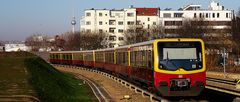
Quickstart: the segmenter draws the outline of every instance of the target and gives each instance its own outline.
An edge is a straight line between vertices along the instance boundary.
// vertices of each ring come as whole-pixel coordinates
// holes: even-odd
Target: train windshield
[[[176,70],[180,68],[182,68],[186,70],[194,70],[201,69],[202,67],[202,50],[201,43],[199,42],[159,42],[158,45],[159,63],[159,68],[165,70]]]

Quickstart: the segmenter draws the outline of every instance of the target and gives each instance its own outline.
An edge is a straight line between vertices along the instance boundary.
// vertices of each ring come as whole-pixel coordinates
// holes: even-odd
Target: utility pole
[[[226,54],[225,56],[226,52],[224,47],[223,49],[223,61],[224,73],[224,78],[226,78],[226,62],[225,64],[226,58]]]

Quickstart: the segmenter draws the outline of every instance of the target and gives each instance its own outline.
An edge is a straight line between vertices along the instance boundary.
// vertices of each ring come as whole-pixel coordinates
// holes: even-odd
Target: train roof
[[[134,44],[126,45],[115,48],[110,48],[102,49],[92,50],[78,51],[53,51],[49,53],[76,53],[87,52],[91,52],[96,51],[94,52],[107,51],[111,51],[116,49],[120,49],[134,47],[138,46],[147,45],[154,43],[156,41],[162,40],[163,41],[173,41],[186,40],[184,41],[189,40],[201,41],[199,40],[203,41],[201,39],[189,38],[166,38],[162,39],[158,39],[147,41]]]
[[[130,45],[128,46],[132,47],[144,45],[148,45],[153,43],[153,42],[157,40],[151,40],[149,41],[143,42]]]

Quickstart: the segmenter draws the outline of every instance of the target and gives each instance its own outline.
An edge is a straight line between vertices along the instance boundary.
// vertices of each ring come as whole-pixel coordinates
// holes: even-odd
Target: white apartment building
[[[233,19],[234,15],[234,14],[233,10],[226,10],[225,11],[224,6],[218,5],[220,4],[214,1],[212,3],[211,1],[209,8],[207,9],[203,9],[202,10],[201,5],[188,5],[179,9],[180,10],[161,10],[160,13],[160,19],[159,21],[164,28],[166,34],[177,32],[173,30],[175,30],[185,22],[183,21],[190,20],[194,20],[200,19],[205,22],[206,25],[207,23],[207,26],[211,26],[212,29],[209,33],[213,36],[218,36],[216,35],[220,32],[225,33],[230,33],[231,31],[231,20]]]
[[[80,23],[80,30],[88,32],[106,32],[108,35],[109,47],[115,47],[123,45],[124,37],[124,33],[129,27],[141,25],[143,27],[147,29],[154,25],[158,25],[162,26],[165,34],[174,34],[178,27],[182,25],[186,19],[202,19],[206,22],[211,25],[213,29],[211,33],[213,35],[217,35],[217,31],[218,32],[230,33],[231,27],[231,21],[234,14],[233,10],[227,10],[217,2],[213,1],[209,5],[208,9],[202,9],[200,5],[188,5],[177,10],[173,10],[169,9],[160,10],[160,8],[136,8],[132,6],[129,8],[117,10],[113,9],[112,10],[104,9],[89,9],[85,10],[85,15],[81,18]]]

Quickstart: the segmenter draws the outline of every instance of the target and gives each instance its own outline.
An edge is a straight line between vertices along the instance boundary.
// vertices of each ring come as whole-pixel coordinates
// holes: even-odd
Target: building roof
[[[138,16],[157,16],[158,14],[159,8],[136,8],[137,17]]]

